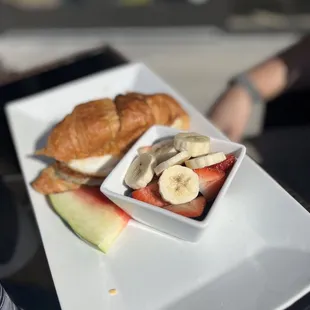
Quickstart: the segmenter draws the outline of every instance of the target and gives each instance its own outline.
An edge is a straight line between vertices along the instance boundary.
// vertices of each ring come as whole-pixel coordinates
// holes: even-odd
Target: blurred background
[[[60,309],[43,249],[33,216],[3,112],[4,105],[8,101],[38,92],[86,75],[131,61],[143,61],[180,92],[205,115],[231,77],[261,61],[294,42],[310,30],[310,2],[302,0],[82,0],[0,0],[0,108],[2,143],[0,154],[1,199],[0,214],[0,225],[7,225],[7,235],[0,234],[0,280],[9,292],[26,309]],[[307,162],[308,154],[299,142],[310,136],[310,122],[308,102],[310,97],[310,90],[302,93],[284,94],[266,106],[256,105],[243,141],[248,148],[248,154],[262,166],[308,209],[310,197],[306,181],[301,176],[305,171],[303,166],[290,168],[290,156],[282,156],[280,161],[278,153],[289,154],[287,150],[294,150],[295,154]],[[298,302],[290,309],[306,309],[310,304],[309,297]],[[1,224],[1,211],[11,218]],[[297,114],[294,105],[297,100],[301,102]]]

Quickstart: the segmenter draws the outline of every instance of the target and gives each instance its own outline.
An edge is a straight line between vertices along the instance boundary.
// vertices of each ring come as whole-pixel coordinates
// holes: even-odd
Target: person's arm
[[[310,86],[310,36],[307,36],[294,45],[247,71],[247,77],[259,94],[263,101],[267,102],[290,88]],[[226,90],[217,101],[211,110],[210,117],[211,121],[220,129],[226,133],[229,138],[236,141],[240,140],[242,136],[251,113],[253,103],[249,91],[240,85],[232,85]]]
[[[264,100],[267,101],[277,96],[286,90],[310,86],[310,35],[305,37],[296,44],[281,52],[270,59],[254,67],[248,71],[248,76]]]

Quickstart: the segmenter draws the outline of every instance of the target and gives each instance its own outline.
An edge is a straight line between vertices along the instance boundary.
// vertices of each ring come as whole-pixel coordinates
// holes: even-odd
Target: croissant
[[[147,95],[139,93],[129,93],[125,95],[118,95],[113,101],[107,98],[88,102],[79,105],[52,130],[48,139],[46,147],[37,151],[36,155],[44,155],[56,159],[56,163],[44,169],[32,185],[35,190],[43,194],[57,193],[76,189],[84,185],[98,185],[108,174],[131,145],[149,128],[154,124],[169,126],[184,130],[189,128],[189,116],[173,98],[165,94],[157,94]]]
[[[36,154],[52,157],[59,161],[68,162],[72,160],[105,155],[121,156],[147,129],[156,124],[161,125],[172,126],[181,129],[188,129],[189,125],[189,118],[187,114],[173,98],[165,94],[160,94],[146,95],[138,93],[127,93],[129,94],[117,96],[114,101],[107,99],[96,100],[81,104],[75,107],[72,113],[66,116],[52,131],[48,139],[46,147],[36,152]]]
[[[57,176],[55,164],[52,165],[44,169],[32,184],[33,189],[42,194],[46,195],[50,194],[63,192],[73,190],[80,188],[81,185],[70,182],[67,181]]]
[[[82,174],[74,171],[67,167],[63,164],[59,162],[55,162],[46,168],[42,170],[42,171],[36,180],[32,183],[32,187],[38,192],[45,195],[73,190],[77,189],[84,185],[91,186],[99,186],[103,182],[104,178],[93,177]]]

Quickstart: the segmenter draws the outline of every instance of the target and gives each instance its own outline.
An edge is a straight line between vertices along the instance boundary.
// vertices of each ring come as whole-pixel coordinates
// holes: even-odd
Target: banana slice
[[[125,178],[125,182],[130,188],[135,189],[139,189],[145,187],[152,181],[154,174],[154,167],[156,164],[156,160],[154,156],[150,154],[146,153],[140,155],[136,158],[135,159],[129,167],[126,173]]]
[[[157,176],[161,174],[164,170],[170,167],[175,165],[179,165],[183,163],[191,157],[189,153],[187,151],[183,151],[179,153],[165,161],[164,161],[158,165],[154,168],[154,171]]]
[[[167,139],[162,141],[161,141],[151,146],[147,146],[141,147],[138,150],[138,154],[149,153],[153,155],[156,159],[158,164],[170,158],[178,153],[178,152],[174,147],[174,140],[172,139]]]
[[[153,155],[156,159],[158,164],[164,161],[165,161],[178,154],[178,151],[174,148],[173,143],[169,145],[165,145],[162,147],[157,149],[152,152]]]
[[[186,166],[192,169],[197,169],[213,165],[221,162],[225,160],[226,158],[225,154],[223,152],[219,152],[217,153],[213,153],[188,160],[185,163]]]
[[[152,148],[151,146],[142,146],[144,147],[139,147],[138,150],[138,154],[140,155],[146,153],[150,153]]]
[[[138,153],[139,155],[144,153],[155,152],[162,148],[168,147],[169,146],[173,146],[174,144],[174,140],[169,138],[170,139],[163,140],[154,144],[149,146],[145,146],[138,148]]]
[[[173,138],[170,138],[163,140],[156,143],[152,145],[152,151],[155,152],[160,149],[167,146],[173,146],[174,144],[174,140]]]
[[[210,152],[210,138],[196,133],[180,133],[175,136],[174,141],[174,146],[177,150],[182,151],[187,151],[190,153],[191,157],[195,157],[207,154]]]
[[[199,178],[197,174],[192,170],[188,168],[179,165],[175,165],[165,170],[162,174],[159,180],[159,190],[161,195],[163,199],[172,204],[179,204],[186,203],[191,201],[197,197],[199,193]]]

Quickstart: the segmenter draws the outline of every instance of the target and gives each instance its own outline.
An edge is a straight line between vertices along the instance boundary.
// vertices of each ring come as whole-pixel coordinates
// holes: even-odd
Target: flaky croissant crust
[[[71,114],[67,115],[52,131],[48,139],[46,147],[36,152],[38,154],[54,158],[59,161],[66,162],[75,159],[81,159],[94,156],[102,156],[107,154],[121,157],[132,144],[149,128],[153,125],[160,125],[171,126],[178,121],[178,128],[183,129],[188,129],[189,125],[189,119],[188,115],[176,101],[170,96],[166,94],[158,94],[146,95],[139,93],[129,93],[125,95],[119,95],[113,100],[107,98],[96,100],[81,104],[75,107]]]

